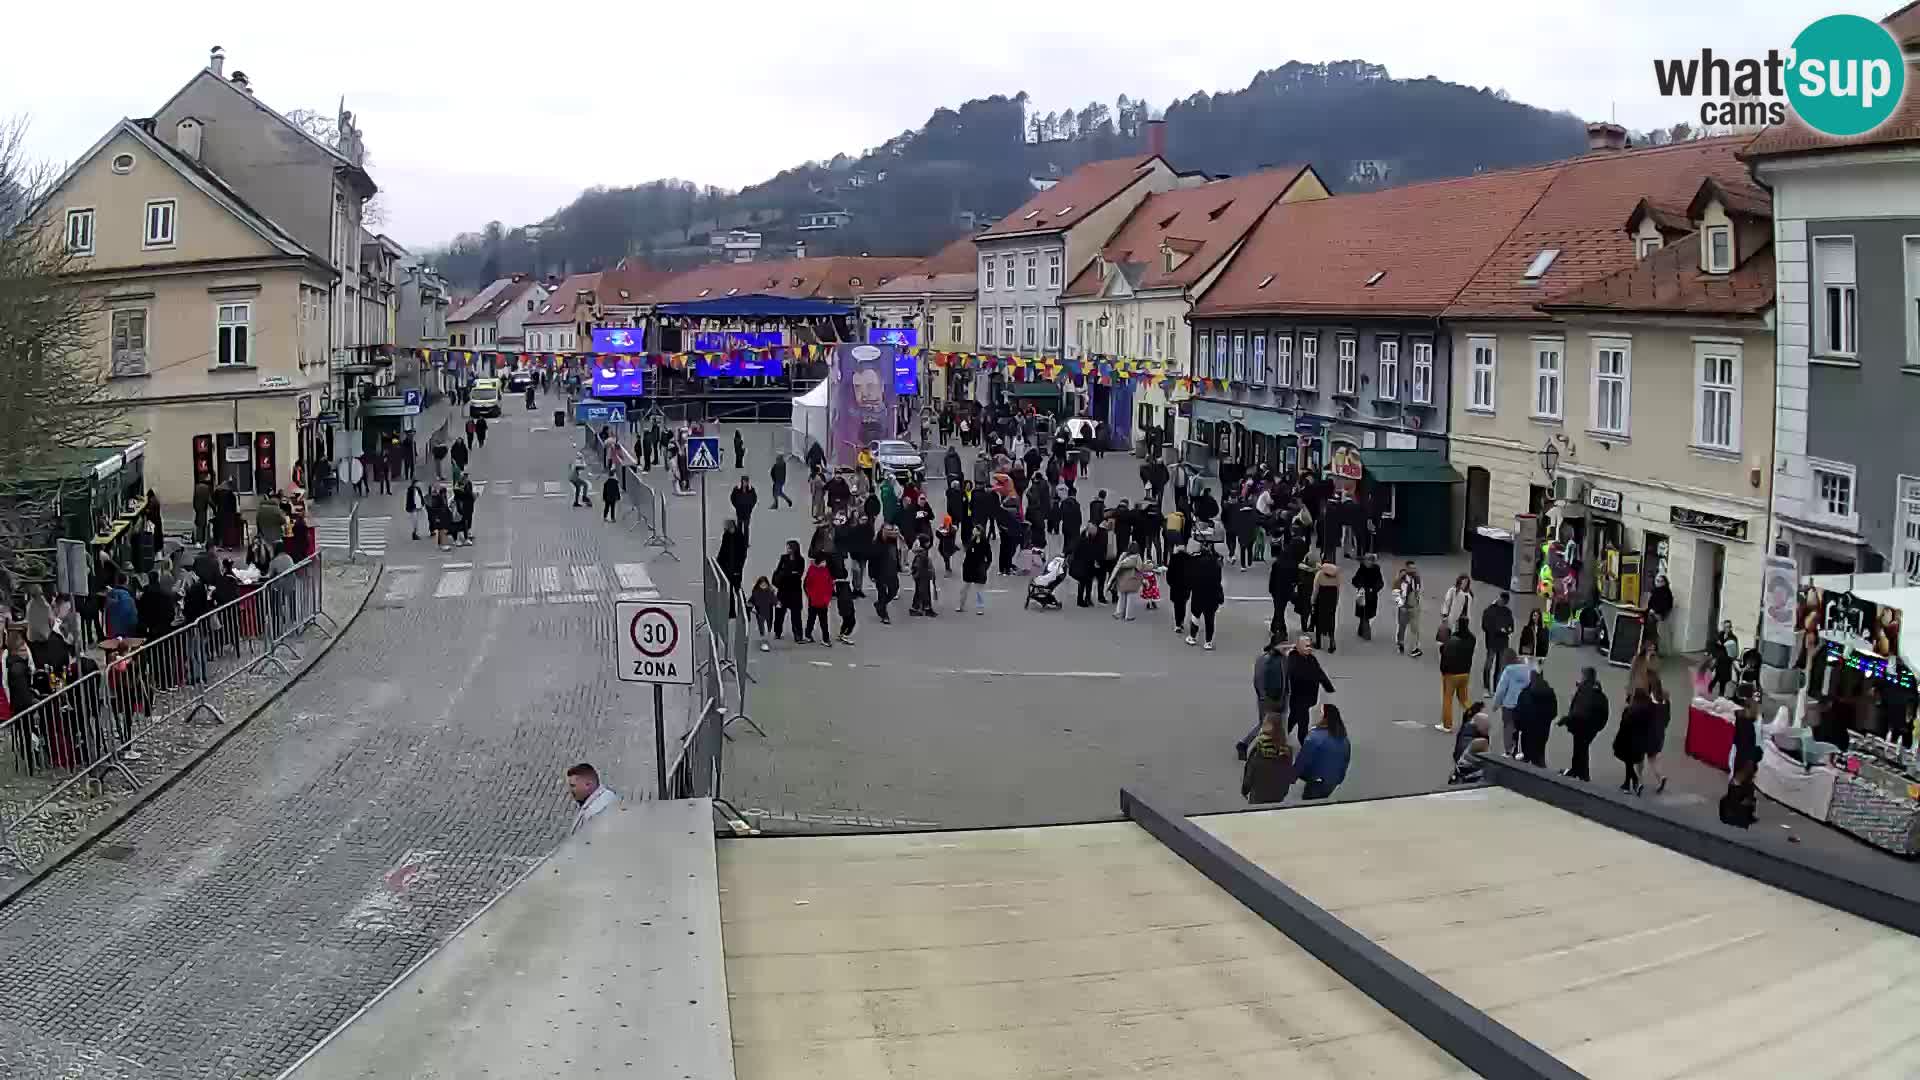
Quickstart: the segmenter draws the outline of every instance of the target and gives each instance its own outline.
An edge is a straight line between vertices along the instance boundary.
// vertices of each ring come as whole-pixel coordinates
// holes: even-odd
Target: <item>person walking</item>
[[[602,494],[603,502],[603,520],[607,522],[613,522],[617,520],[616,513],[621,494],[619,479],[616,473],[609,472],[604,481]]]
[[[1543,668],[1550,646],[1550,638],[1540,610],[1537,608],[1529,612],[1527,619],[1520,632],[1518,654],[1522,659],[1536,668]]]
[[[1502,648],[1500,655],[1501,673],[1497,684],[1491,691],[1493,706],[1500,708],[1503,752],[1510,758],[1519,756],[1521,742],[1520,699],[1531,683],[1533,669],[1519,658],[1510,648]]]
[[[1302,634],[1285,659],[1285,682],[1287,694],[1288,728],[1293,731],[1297,740],[1304,741],[1307,736],[1313,707],[1318,704],[1320,692],[1335,693],[1335,688],[1314,653],[1314,648],[1310,637]]]
[[[619,802],[619,797],[613,789],[601,784],[599,775],[593,765],[581,762],[565,770],[569,793],[578,808],[569,830],[570,834],[576,832],[589,821]]]
[[[1423,654],[1419,642],[1419,623],[1422,587],[1421,578],[1412,560],[1408,560],[1397,575],[1392,595],[1396,609],[1396,630],[1395,639],[1397,652],[1405,654],[1407,650],[1409,628],[1413,627],[1413,636],[1411,656],[1417,659]]]
[[[1105,541],[1096,526],[1090,523],[1083,527],[1077,537],[1072,538],[1068,544],[1069,572],[1077,584],[1076,605],[1080,607],[1092,607],[1094,584],[1099,575],[1099,555]]]
[[[959,591],[956,613],[965,612],[969,592],[973,597],[977,614],[985,615],[985,591],[992,555],[990,546],[983,529],[976,526],[969,535],[965,547],[962,571],[963,586]]]
[[[1284,801],[1296,776],[1292,750],[1282,731],[1284,720],[1280,713],[1272,712],[1263,715],[1257,722],[1254,737],[1242,745],[1241,758],[1244,762],[1240,794],[1250,804],[1277,803]]]
[[[399,457],[404,475],[410,481],[414,479],[416,464],[416,446],[413,433],[409,430],[402,438],[399,445]]]
[[[1619,788],[1620,792],[1638,795],[1644,790],[1639,770],[1646,756],[1656,712],[1648,690],[1643,687],[1632,691],[1628,705],[1623,710],[1613,743],[1613,754],[1624,766],[1623,778]]]
[[[1108,590],[1115,598],[1113,618],[1128,621],[1135,621],[1142,580],[1141,573],[1145,565],[1139,542],[1131,542],[1126,552],[1117,563],[1107,583]]]
[[[808,606],[807,620],[804,631],[796,639],[803,644],[812,644],[816,624],[819,629],[819,639],[825,647],[832,647],[833,642],[828,617],[829,606],[834,599],[835,585],[833,574],[827,563],[828,553],[815,553],[803,577],[804,596]]]
[[[770,469],[771,497],[771,508],[777,510],[780,506],[781,500],[785,499],[789,508],[793,508],[795,504],[790,495],[785,492],[785,485],[787,477],[787,466],[784,454],[776,454]]]
[[[827,478],[823,470],[818,466],[809,468],[808,485],[810,500],[810,518],[816,522],[825,521],[827,514]]]
[[[1378,597],[1385,586],[1384,580],[1375,555],[1369,552],[1362,559],[1351,580],[1357,592],[1355,614],[1358,625],[1358,634],[1361,640],[1371,640],[1371,622],[1378,612]]]
[[[716,561],[735,592],[741,591],[747,555],[748,544],[737,520],[727,520],[724,525],[716,556]]]
[[[1269,624],[1269,634],[1276,638],[1286,638],[1287,632],[1286,607],[1296,588],[1298,572],[1297,567],[1290,562],[1287,551],[1277,548],[1269,568],[1268,592],[1274,609]],[[1302,633],[1310,633],[1311,625],[1301,625]]]
[[[1557,697],[1543,671],[1530,668],[1529,683],[1520,695],[1517,709],[1521,758],[1534,767],[1545,768],[1546,752],[1552,726],[1558,711]]]
[[[760,652],[770,652],[769,639],[776,614],[777,596],[769,578],[763,576],[757,579],[748,597],[748,607],[754,621],[755,628],[760,639],[759,648]]]
[[[741,430],[737,428],[733,431],[732,444],[735,463],[733,467],[737,470],[745,470],[746,446]]]
[[[1661,762],[1666,737],[1672,716],[1672,705],[1659,675],[1657,671],[1649,674],[1647,690],[1651,710],[1644,738],[1645,774],[1656,783],[1655,794],[1663,793],[1669,781]]]
[[[1313,636],[1316,647],[1320,647],[1323,638],[1330,653],[1337,652],[1335,627],[1342,574],[1335,560],[1338,556],[1329,549],[1316,570],[1313,583],[1313,613],[1314,621]]]
[[[1443,645],[1451,635],[1453,628],[1460,622],[1470,617],[1472,602],[1471,580],[1468,575],[1461,573],[1443,596],[1440,614],[1440,622],[1436,632],[1436,641]]]
[[[802,642],[802,627],[801,616],[804,583],[807,567],[797,539],[789,539],[772,575],[772,580],[777,604],[774,616],[774,637],[779,640],[790,621],[792,634],[796,643]]]
[[[752,515],[757,504],[757,493],[754,489],[748,476],[742,475],[729,498],[739,524],[743,539],[750,541],[750,528]]]
[[[1468,704],[1475,640],[1468,626],[1467,620],[1463,617],[1455,622],[1453,632],[1441,646],[1439,659],[1442,682],[1442,721],[1434,726],[1436,730],[1451,732],[1454,728],[1454,709],[1456,701],[1462,709]]]
[[[204,479],[195,484],[192,496],[192,506],[195,523],[195,544],[206,545],[210,543],[209,520],[212,504],[213,488]]]
[[[1605,693],[1600,686],[1595,667],[1583,667],[1571,699],[1568,712],[1561,722],[1569,731],[1574,742],[1570,766],[1562,775],[1582,781],[1590,781],[1589,749],[1592,742],[1606,725],[1609,706]]]
[[[891,620],[886,607],[899,593],[900,564],[898,531],[891,525],[884,525],[869,552],[868,573],[875,586],[875,611],[882,625],[891,625]]]
[[[953,576],[952,558],[957,553],[959,545],[959,530],[952,515],[948,514],[943,517],[935,535],[938,550],[943,562],[945,576]]]
[[[425,509],[424,493],[416,481],[409,477],[405,495],[405,509],[410,525],[412,539],[418,542]]]
[[[1515,623],[1510,603],[1510,594],[1503,590],[1494,601],[1483,610],[1480,623],[1485,647],[1485,655],[1481,668],[1481,676],[1484,693],[1491,693],[1494,681],[1504,664]]]
[[[914,593],[909,612],[909,616],[938,617],[935,608],[935,583],[929,539],[923,536],[915,540],[912,548],[909,570],[914,587]]]
[[[572,507],[592,506],[586,478],[586,469],[583,452],[577,451],[569,472],[569,479],[573,492]]]
[[[1216,616],[1224,602],[1223,563],[1211,544],[1203,540],[1193,545],[1184,569],[1189,591],[1189,621],[1186,642],[1190,647],[1196,643],[1195,632],[1204,628],[1203,649],[1210,651],[1214,648]]]
[[[480,417],[473,420],[473,428],[479,448],[484,449],[487,438],[488,426],[486,418]]]
[[[1293,643],[1279,635],[1271,638],[1256,658],[1253,667],[1253,686],[1255,694],[1256,710],[1253,726],[1234,746],[1239,760],[1245,760],[1251,744],[1269,715],[1277,716],[1279,728],[1285,729],[1289,706],[1288,660],[1293,650]]]
[[[839,619],[838,640],[841,645],[854,645],[853,633],[857,620],[855,602],[856,594],[848,570],[849,557],[843,552],[836,552],[828,556],[828,562],[833,575],[833,594]]]
[[[455,439],[452,445],[451,455],[457,478],[458,474],[464,473],[469,463],[471,451],[470,444],[470,439]],[[354,484],[358,485],[358,479]]]
[[[456,484],[453,496],[453,503],[460,546],[473,546],[474,542],[471,533],[476,501],[476,497],[471,481],[463,478]]]
[[[1351,748],[1346,728],[1338,707],[1330,702],[1321,706],[1319,718],[1310,734],[1305,738],[1296,761],[1296,770],[1304,785],[1302,795],[1303,800],[1327,799],[1345,778],[1350,764]]]

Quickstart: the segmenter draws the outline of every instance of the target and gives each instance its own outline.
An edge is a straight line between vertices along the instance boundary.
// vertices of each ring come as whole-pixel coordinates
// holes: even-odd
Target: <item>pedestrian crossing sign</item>
[[[692,437],[688,439],[687,466],[690,471],[714,470],[721,468],[720,441],[718,437]]]

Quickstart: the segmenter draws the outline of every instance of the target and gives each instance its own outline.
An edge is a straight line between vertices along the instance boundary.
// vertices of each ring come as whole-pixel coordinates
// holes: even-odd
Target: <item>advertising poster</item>
[[[829,450],[829,461],[835,465],[853,465],[861,448],[874,441],[896,437],[897,396],[894,381],[896,349],[888,345],[856,344],[836,346],[833,353],[832,377],[834,388],[832,416],[833,445]]]
[[[1798,599],[1797,592],[1798,570],[1792,559],[1770,555],[1766,561],[1762,584],[1760,637],[1763,663],[1775,667],[1784,667],[1789,664],[1794,643]]]
[[[592,351],[596,353],[644,353],[644,328],[592,328],[591,333]]]
[[[605,398],[638,397],[644,394],[644,368],[641,358],[628,359],[615,356],[603,355],[598,357],[593,367],[591,385],[591,396]]]

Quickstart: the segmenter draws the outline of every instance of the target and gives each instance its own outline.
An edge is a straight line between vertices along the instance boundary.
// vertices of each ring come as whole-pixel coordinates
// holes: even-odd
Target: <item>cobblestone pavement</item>
[[[477,588],[458,596],[379,594],[340,644],[280,700],[175,786],[0,914],[0,1078],[210,1078],[273,1077],[533,864],[564,835],[571,812],[560,774],[572,762],[592,759],[619,791],[644,795],[653,778],[652,725],[634,722],[642,699],[611,679],[613,568],[640,555],[637,537],[560,501],[483,498],[476,519],[477,546],[442,553],[410,540],[398,515],[387,561],[414,560],[421,578],[444,579],[453,564],[567,567],[568,589],[516,605]],[[517,482],[558,475],[574,430],[533,432],[511,412],[475,459],[475,474]],[[602,590],[583,600],[570,569],[604,565]],[[668,709],[684,722],[684,698]]]
[[[154,726],[135,747],[140,757],[123,762],[140,786],[130,788],[118,777],[91,791],[79,785],[25,824],[15,839],[27,859],[35,864],[69,844],[99,818],[162,777],[218,736],[226,721],[238,719],[288,682],[288,676],[274,666],[263,666],[210,692],[208,702],[219,716],[201,713],[195,718]],[[374,567],[328,556],[323,558],[322,610],[341,626],[371,589]],[[51,783],[47,775],[12,771],[0,765],[0,820],[9,820],[43,798]],[[330,628],[322,624],[309,628],[293,644],[303,655],[323,645]],[[0,851],[0,888],[26,875],[30,869]],[[156,695],[156,710],[169,710],[182,691],[163,691]]]

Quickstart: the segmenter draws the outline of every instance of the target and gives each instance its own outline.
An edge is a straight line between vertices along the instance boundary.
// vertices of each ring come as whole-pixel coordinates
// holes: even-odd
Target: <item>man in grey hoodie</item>
[[[1239,760],[1246,760],[1249,746],[1260,731],[1262,718],[1270,713],[1284,714],[1288,711],[1289,691],[1287,658],[1293,648],[1292,642],[1282,636],[1275,636],[1256,658],[1253,668],[1253,682],[1256,698],[1256,713],[1253,728],[1235,745]]]

